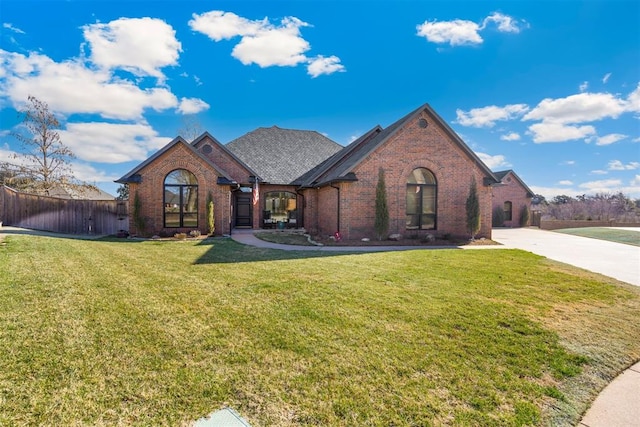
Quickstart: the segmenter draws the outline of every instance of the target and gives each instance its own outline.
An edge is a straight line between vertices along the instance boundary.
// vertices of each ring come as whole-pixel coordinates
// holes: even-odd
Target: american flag
[[[258,179],[257,176],[254,182],[253,195],[253,205],[257,205],[259,201],[259,186]]]

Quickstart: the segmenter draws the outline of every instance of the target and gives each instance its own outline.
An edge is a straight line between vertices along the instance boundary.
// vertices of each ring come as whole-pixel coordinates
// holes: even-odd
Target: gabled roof
[[[230,142],[226,146],[236,157],[251,168],[263,181],[273,184],[291,184],[294,180],[343,148],[337,143],[315,131],[284,129],[274,126],[267,128],[261,127],[242,136]]]
[[[214,142],[219,148],[235,161],[247,170],[249,174],[255,176],[259,179],[260,177],[253,169],[246,164],[224,145],[221,143],[214,137],[206,131],[190,143],[196,148],[200,148],[199,145],[208,138]]]
[[[119,179],[114,182],[119,183],[133,183],[140,182],[139,172],[148,165],[152,163],[170,149],[177,145],[181,144],[217,171],[221,176],[223,183],[233,183],[228,174],[222,170],[222,169],[200,153],[195,147],[185,141],[182,137],[178,136],[162,148]],[[219,144],[216,140],[212,138],[215,142]]]
[[[424,104],[384,129],[379,126],[375,127],[333,156],[317,168],[302,176],[295,181],[301,186],[308,187],[328,185],[332,182],[356,179],[352,170],[379,147],[383,144],[408,122],[412,120],[423,112],[427,113],[486,175],[489,184],[500,182],[491,171],[479,158],[446,123],[428,104]]]
[[[513,170],[504,170],[506,171],[502,171],[494,172],[494,174],[499,180],[502,183],[507,176],[508,175],[510,175],[517,180],[527,193],[528,198],[529,197],[533,197],[536,195]]]

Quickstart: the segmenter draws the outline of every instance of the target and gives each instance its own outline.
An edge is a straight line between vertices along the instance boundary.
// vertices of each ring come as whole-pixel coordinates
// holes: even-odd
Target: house
[[[177,232],[197,229],[206,232],[206,199],[214,200],[215,234],[229,234],[234,228],[303,227],[312,234],[329,235],[339,232],[344,239],[374,238],[375,194],[380,169],[384,170],[389,214],[389,232],[419,237],[426,234],[467,236],[465,204],[472,181],[476,182],[481,214],[481,228],[477,236],[491,237],[492,186],[500,181],[491,171],[429,105],[425,104],[385,128],[375,126],[345,148],[317,132],[285,129],[277,127],[259,128],[224,145],[207,132],[189,144],[179,136],[117,181],[130,185],[130,212],[134,212],[135,194],[140,200],[140,216],[145,217],[145,230],[136,230],[132,218],[131,231],[135,233],[172,235]]]
[[[502,210],[504,214],[504,223],[495,225],[500,226],[513,227],[526,226],[529,222],[528,218],[531,210],[531,203],[532,199],[535,195],[532,191],[513,170],[506,170],[493,173],[500,180],[500,184],[492,186],[493,194],[493,210]],[[525,208],[528,213],[525,213]]]

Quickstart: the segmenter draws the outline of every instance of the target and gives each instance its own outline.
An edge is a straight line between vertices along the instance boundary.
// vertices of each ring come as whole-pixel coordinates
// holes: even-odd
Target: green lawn
[[[184,425],[228,404],[254,425],[388,426],[433,425],[575,425],[597,392],[621,370],[640,358],[640,289],[515,250],[427,250],[349,255],[265,250],[242,246],[228,239],[174,242],[114,240],[86,241],[28,236],[6,236],[0,249],[0,425]]]
[[[573,235],[592,238],[637,246],[640,246],[640,232],[638,231],[621,229],[616,229],[604,227],[587,227],[585,228],[573,228],[553,230],[556,232]]]

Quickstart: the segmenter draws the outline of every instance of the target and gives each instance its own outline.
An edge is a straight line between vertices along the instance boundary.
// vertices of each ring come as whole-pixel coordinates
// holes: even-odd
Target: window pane
[[[183,216],[183,227],[197,227],[198,224],[197,219],[197,214],[195,213],[185,213]]]
[[[165,213],[165,227],[172,228],[176,228],[180,226],[180,214],[176,212],[174,213]]]
[[[418,168],[413,170],[408,179],[408,183],[413,184],[436,184],[435,179],[432,173],[428,170],[424,168]]]
[[[409,215],[409,213],[406,217],[406,228],[409,229],[418,229],[419,227],[419,220],[420,216],[418,215]]]
[[[287,192],[267,192],[265,195],[265,200],[264,211],[269,212],[270,218],[277,220],[283,220],[296,217],[295,212],[297,208],[297,196],[295,193]]]
[[[432,186],[423,186],[422,189],[422,214],[434,214],[435,212],[436,188]]]
[[[195,213],[197,212],[197,187],[189,186],[187,187],[183,187],[183,196],[184,212]]]
[[[421,229],[434,229],[435,227],[435,216],[430,214],[428,215],[421,215]]]
[[[188,171],[183,169],[179,169],[173,171],[166,176],[165,181],[165,185],[196,185],[197,181],[195,175]]]
[[[419,200],[418,198],[420,189],[420,187],[416,185],[407,185],[406,202],[406,212],[409,216],[409,214],[414,214],[418,213],[418,208],[419,208],[418,204]]]

